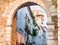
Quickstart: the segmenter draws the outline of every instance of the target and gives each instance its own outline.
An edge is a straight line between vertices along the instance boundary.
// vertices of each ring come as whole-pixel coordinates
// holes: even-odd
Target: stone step
[[[47,2],[47,6],[48,8],[52,7],[52,3],[51,2]]]
[[[51,32],[49,31],[53,32],[55,30],[53,29],[47,29],[48,32]]]
[[[47,31],[50,32],[50,31],[55,32],[56,30],[56,33],[58,29],[51,29],[47,28]]]
[[[55,5],[53,5],[49,8],[50,10],[50,12],[57,12],[56,7],[55,9]]]
[[[54,36],[48,36],[47,39],[52,40],[54,39]]]
[[[57,39],[57,37],[58,35],[56,30],[58,29],[51,31],[51,30],[47,32],[48,38],[49,39],[51,39],[51,37],[55,39]]]
[[[48,40],[47,43],[49,45],[58,45],[58,41],[56,40]]]
[[[46,3],[48,3],[48,6],[52,5],[52,2],[50,0]]]
[[[56,16],[58,14],[56,12],[52,12],[51,15],[52,16]]]
[[[48,16],[47,21],[47,25],[54,25],[54,21],[53,23],[52,18],[51,16]]]
[[[53,22],[51,21],[51,17],[50,15],[47,19],[48,24],[49,22]]]
[[[53,25],[48,25],[47,28],[50,29],[54,29],[56,27]]]
[[[53,36],[54,34],[54,33],[50,31],[51,32],[47,32],[48,37],[49,36]]]

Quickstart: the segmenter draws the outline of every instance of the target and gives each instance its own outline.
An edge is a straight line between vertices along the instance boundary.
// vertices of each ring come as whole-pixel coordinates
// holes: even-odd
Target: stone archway
[[[16,40],[14,38],[15,37],[15,30],[16,28],[14,28],[16,25],[14,24],[14,22],[16,22],[16,18],[14,16],[18,8],[21,7],[21,4],[26,3],[26,2],[33,2],[39,4],[46,11],[47,14],[49,14],[47,13],[48,8],[45,5],[42,1],[39,2],[39,1],[36,0],[36,1],[32,1],[32,0],[29,1],[26,1],[26,2],[22,2],[22,0],[21,1],[17,1],[17,2],[12,3],[13,5],[10,4],[9,6],[11,8],[8,14],[7,14],[7,23],[6,24],[7,24],[6,30],[8,32],[9,29],[10,34],[9,35],[10,35],[10,37],[8,37],[8,35],[6,35],[7,37],[11,40],[7,41],[8,45],[11,44],[11,45],[15,45],[15,42]],[[21,3],[20,3],[21,2]],[[47,9],[47,10],[46,9]],[[14,21],[15,20],[15,21]],[[13,22],[13,23],[12,22]],[[15,26],[14,26],[15,25]]]

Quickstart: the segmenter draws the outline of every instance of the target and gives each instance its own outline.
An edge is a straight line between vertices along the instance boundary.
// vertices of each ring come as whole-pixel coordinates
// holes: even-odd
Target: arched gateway
[[[12,3],[9,5],[11,9],[10,9],[10,11],[8,11],[9,13],[7,14],[7,23],[6,24],[7,26],[6,26],[6,31],[8,32],[6,36],[7,38],[10,38],[6,41],[6,44],[10,45],[11,44],[11,45],[14,45],[17,44],[15,43],[17,41],[15,39],[16,38],[16,12],[19,8],[22,8],[23,6],[26,6],[26,5],[33,5],[33,4],[37,5],[37,4],[43,8],[43,10],[45,10],[46,12],[47,16],[49,13],[47,13],[48,9],[45,5],[41,0],[40,1],[37,1],[37,0],[33,1],[33,0],[30,0],[28,1],[28,0],[26,0],[26,2],[23,1],[21,0],[20,1],[17,0],[16,2]],[[8,37],[8,34],[10,35],[10,37]],[[11,4],[13,4],[11,5]],[[47,9],[47,10],[46,9]],[[10,33],[10,34],[9,33]]]

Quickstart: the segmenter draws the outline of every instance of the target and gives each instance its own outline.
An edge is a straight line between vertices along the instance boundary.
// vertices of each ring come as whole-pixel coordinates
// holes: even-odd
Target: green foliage
[[[33,29],[31,34],[30,30],[29,32],[28,30],[28,34],[30,34],[32,36],[36,36],[37,34],[37,29]]]
[[[28,30],[28,34],[32,35],[33,34],[29,31]]]
[[[34,19],[33,22],[34,26],[36,26],[37,25]]]
[[[35,27],[37,25],[35,20],[35,16],[33,19],[33,23]]]
[[[37,29],[33,29],[33,31],[32,36],[36,36],[37,34]]]
[[[28,33],[29,34],[32,36],[36,36],[37,34],[37,29],[34,29],[33,27],[32,34],[29,30]],[[35,17],[33,17],[33,24],[35,28],[37,25],[36,20],[35,22]]]
[[[33,31],[32,36],[36,36],[37,34],[37,29],[34,29],[33,27]],[[35,18],[34,16],[33,19],[33,24],[35,28],[37,25]]]

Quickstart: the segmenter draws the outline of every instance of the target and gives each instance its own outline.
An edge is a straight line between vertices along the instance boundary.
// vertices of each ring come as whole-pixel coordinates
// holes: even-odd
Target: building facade
[[[47,31],[48,31],[48,45],[58,45],[57,41],[58,42],[58,39],[57,36],[58,34],[57,34],[58,31],[57,31],[58,29],[57,29],[57,19],[59,21],[59,19],[57,18],[57,16],[60,17],[57,15],[57,7],[56,7],[57,5],[56,5],[56,1],[55,0],[38,0],[38,1],[37,0],[26,0],[25,2],[24,0],[2,0],[2,1],[0,1],[0,31],[1,33],[0,33],[0,45],[15,45],[16,43],[15,43],[17,41],[15,39],[16,36],[15,35],[16,35],[16,13],[19,8],[24,6],[23,5],[27,4],[28,2],[33,2],[39,5],[40,6],[46,11],[46,14],[47,14],[47,19],[48,21],[47,21],[48,23],[47,24],[49,25],[47,26],[48,28]],[[59,11],[59,9],[58,10]],[[50,42],[52,42],[50,43]],[[58,1],[59,2],[59,1]],[[54,2],[55,2],[55,3]],[[59,3],[58,3],[59,4]],[[59,27],[58,27],[59,28]]]

